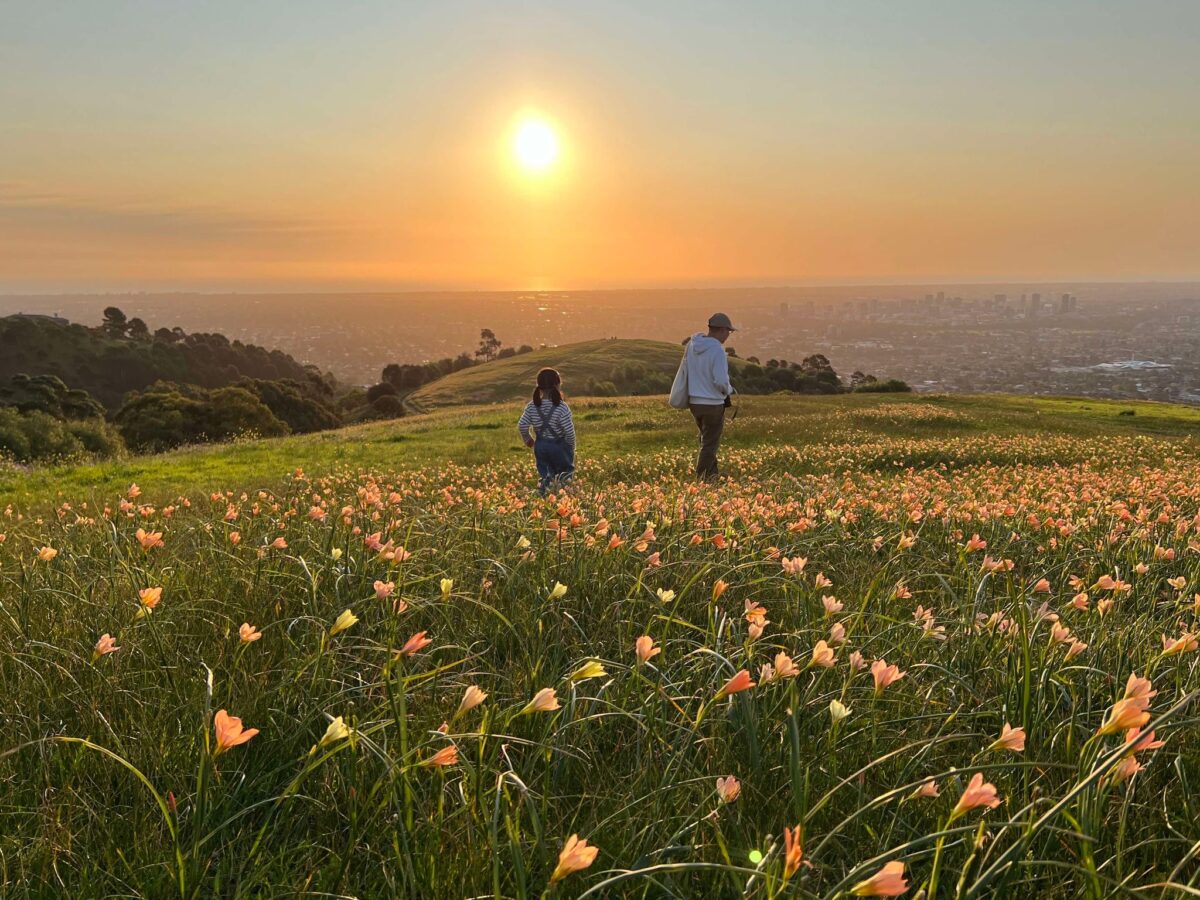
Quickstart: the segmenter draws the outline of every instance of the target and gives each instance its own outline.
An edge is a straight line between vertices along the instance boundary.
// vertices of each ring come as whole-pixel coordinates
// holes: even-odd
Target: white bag
[[[689,408],[689,394],[687,364],[687,354],[686,350],[681,361],[672,386],[668,402],[671,408],[682,410]]]

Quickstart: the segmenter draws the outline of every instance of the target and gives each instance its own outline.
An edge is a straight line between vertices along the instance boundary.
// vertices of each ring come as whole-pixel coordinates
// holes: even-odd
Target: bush
[[[100,458],[111,458],[121,455],[126,448],[118,431],[109,423],[101,419],[90,419],[81,421],[66,423],[66,428],[80,444],[85,452]]]
[[[12,407],[0,407],[0,456],[22,463],[45,462],[79,458],[85,456],[108,458],[119,454],[124,449],[120,439],[110,425],[100,419],[71,422],[64,422],[42,411],[21,412]]]
[[[280,420],[286,424],[292,433],[309,433],[338,427],[342,421],[338,413],[309,393],[313,385],[290,380],[272,381],[257,379],[244,379],[235,386],[251,391]]]
[[[912,388],[904,381],[897,379],[889,379],[885,381],[868,382],[857,386],[852,389],[852,393],[904,393],[911,392]]]
[[[13,408],[0,408],[0,457],[22,462],[27,462],[31,460],[31,443],[23,428],[22,415]]]
[[[380,418],[395,418],[402,417],[405,413],[404,402],[394,394],[385,394],[376,398],[370,405],[371,410]]]
[[[255,394],[241,387],[225,387],[211,391],[191,386],[166,383],[157,383],[144,392],[132,392],[113,420],[128,446],[139,451],[156,452],[185,444],[225,440],[242,435],[276,436],[288,433],[288,429]]]
[[[599,381],[593,378],[589,378],[583,385],[583,394],[586,396],[598,397],[607,396],[618,396],[619,391],[615,383],[611,381]]]
[[[367,402],[373,404],[382,397],[389,396],[396,397],[398,393],[397,387],[387,381],[383,381],[374,385],[367,389],[366,394],[366,398]]]
[[[8,385],[0,388],[0,405],[15,407],[22,412],[42,411],[58,419],[80,420],[104,416],[104,408],[84,390],[70,389],[59,377],[52,375],[30,375],[19,373],[11,377]]]

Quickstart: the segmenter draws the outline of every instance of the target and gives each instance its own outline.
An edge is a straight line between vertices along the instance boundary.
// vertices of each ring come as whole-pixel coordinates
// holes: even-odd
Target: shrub
[[[394,394],[385,394],[375,399],[370,405],[371,410],[380,418],[395,418],[402,417],[405,413],[403,401]]]
[[[185,385],[158,383],[146,391],[132,393],[113,419],[127,445],[139,451],[156,452],[185,444],[224,440],[248,434],[266,437],[287,434],[288,429],[255,394],[241,387],[224,387],[212,391]]]
[[[109,423],[101,419],[89,419],[81,421],[66,423],[65,427],[79,443],[85,452],[100,458],[111,458],[121,455],[126,448],[118,431]]]
[[[900,393],[911,392],[912,388],[904,381],[897,379],[887,379],[889,380],[864,383],[853,388],[851,392],[858,393]]]

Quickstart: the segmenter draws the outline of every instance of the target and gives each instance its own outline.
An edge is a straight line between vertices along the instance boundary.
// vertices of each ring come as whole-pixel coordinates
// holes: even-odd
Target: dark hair
[[[560,374],[555,369],[546,367],[540,370],[537,375],[536,384],[532,397],[532,401],[535,406],[540,406],[544,394],[549,396],[555,408],[564,401],[560,388],[561,380]]]

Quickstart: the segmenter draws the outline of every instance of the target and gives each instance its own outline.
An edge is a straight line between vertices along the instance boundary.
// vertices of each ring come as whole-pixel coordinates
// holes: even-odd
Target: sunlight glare
[[[522,122],[516,130],[513,142],[513,149],[518,161],[523,168],[532,172],[542,171],[554,163],[559,153],[559,144],[557,136],[549,124],[540,119],[529,119]]]

